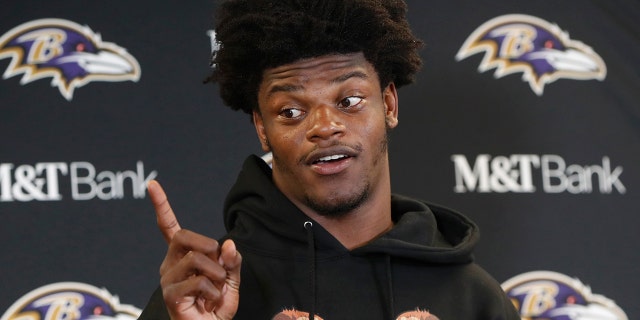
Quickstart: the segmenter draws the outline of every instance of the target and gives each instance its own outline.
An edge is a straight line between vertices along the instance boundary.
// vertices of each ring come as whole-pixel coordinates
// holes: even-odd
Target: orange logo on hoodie
[[[398,320],[438,320],[440,319],[436,316],[429,313],[431,312],[418,310],[413,311],[409,311],[402,314],[396,319]]]
[[[298,311],[294,309],[290,310],[286,309],[274,316],[272,320],[309,320],[310,318],[309,314],[308,312]],[[314,319],[320,320],[324,320],[322,318],[316,315],[315,315]]]
[[[397,320],[440,320],[437,316],[430,314],[430,312],[417,309],[413,311],[408,311],[403,313],[397,317]],[[292,309],[286,309],[274,316],[272,320],[309,320],[309,313]],[[324,320],[316,314],[315,319]]]

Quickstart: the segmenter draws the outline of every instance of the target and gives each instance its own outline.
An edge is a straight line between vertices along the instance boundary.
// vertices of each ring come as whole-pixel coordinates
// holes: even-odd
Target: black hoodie
[[[397,195],[391,197],[394,228],[360,248],[349,250],[317,223],[305,215],[276,188],[271,179],[271,168],[257,156],[251,156],[245,162],[238,179],[225,201],[225,225],[229,233],[225,238],[232,238],[243,257],[240,293],[240,305],[235,319],[304,319],[315,313],[315,319],[333,320],[350,319],[439,319],[463,320],[520,319],[519,315],[496,281],[473,262],[472,250],[479,237],[477,226],[463,215],[441,207]],[[162,319],[167,317],[161,294],[158,290],[139,319]]]

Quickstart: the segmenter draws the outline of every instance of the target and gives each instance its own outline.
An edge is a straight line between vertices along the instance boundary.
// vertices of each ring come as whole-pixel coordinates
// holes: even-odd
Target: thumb
[[[235,244],[232,240],[227,240],[222,244],[220,256],[218,261],[227,272],[227,275],[224,287],[222,291],[223,297],[221,302],[215,312],[220,319],[232,319],[237,311],[239,300],[240,276],[242,258],[240,254],[237,250]]]
[[[151,180],[147,186],[148,192],[152,203],[155,209],[157,223],[160,230],[161,231],[166,242],[169,243],[177,231],[182,230],[173,211],[168,201],[168,199],[163,189],[156,180]]]
[[[241,255],[237,250],[235,244],[233,240],[228,239],[222,244],[220,256],[218,260],[219,264],[228,272],[227,278],[231,278],[234,282],[235,281],[239,283],[240,279],[240,270],[242,259]]]

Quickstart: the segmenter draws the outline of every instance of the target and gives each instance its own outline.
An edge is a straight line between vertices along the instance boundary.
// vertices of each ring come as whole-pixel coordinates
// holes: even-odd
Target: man
[[[161,285],[140,317],[145,319],[520,319],[496,281],[472,261],[471,252],[479,234],[475,225],[465,217],[450,210],[391,193],[387,147],[387,131],[398,125],[398,87],[410,83],[422,64],[417,51],[422,43],[412,35],[405,17],[406,5],[400,0],[277,0],[237,0],[223,2],[219,9],[216,33],[221,49],[214,54],[212,80],[218,82],[226,105],[250,113],[263,149],[273,154],[272,168],[255,155],[248,158],[225,202],[225,223],[228,233],[221,242],[181,229],[158,182],[149,183],[149,193],[155,207],[159,226],[170,246],[160,269]]]

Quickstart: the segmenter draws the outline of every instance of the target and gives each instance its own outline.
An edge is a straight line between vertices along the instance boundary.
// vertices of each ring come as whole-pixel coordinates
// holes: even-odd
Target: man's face
[[[273,152],[273,179],[278,188],[293,202],[306,213],[314,213],[325,216],[341,216],[360,206],[372,197],[389,195],[389,172],[387,152],[387,129],[397,126],[397,95],[393,83],[381,90],[378,76],[373,67],[361,53],[342,55],[330,55],[301,60],[293,63],[265,70],[258,94],[260,113],[254,112],[254,123],[264,150]]]

